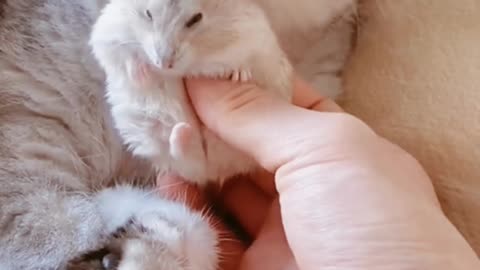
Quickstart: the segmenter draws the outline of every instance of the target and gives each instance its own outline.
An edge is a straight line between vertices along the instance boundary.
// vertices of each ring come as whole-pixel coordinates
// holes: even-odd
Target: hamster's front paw
[[[204,150],[203,142],[200,134],[189,123],[181,122],[175,125],[172,129],[169,138],[170,155],[176,162],[175,170],[181,177],[195,182],[199,179],[204,179],[206,176],[206,154]]]
[[[184,159],[191,147],[190,146],[192,143],[192,139],[194,135],[192,126],[185,122],[181,122],[176,124],[173,128],[170,135],[169,139],[170,149],[170,153],[174,158],[179,159]]]
[[[131,81],[135,82],[135,84],[136,84],[143,87],[147,87],[151,84],[153,83],[153,79],[154,68],[149,64],[145,61],[143,61],[138,58],[133,58],[126,61],[126,65],[127,73]]]

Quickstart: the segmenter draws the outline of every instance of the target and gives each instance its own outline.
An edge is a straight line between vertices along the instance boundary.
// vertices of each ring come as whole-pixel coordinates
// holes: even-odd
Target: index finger
[[[325,112],[343,112],[340,106],[336,104],[333,100],[322,96],[314,89],[307,83],[300,78],[295,75],[293,86],[294,86],[293,99],[293,104],[307,109]]]

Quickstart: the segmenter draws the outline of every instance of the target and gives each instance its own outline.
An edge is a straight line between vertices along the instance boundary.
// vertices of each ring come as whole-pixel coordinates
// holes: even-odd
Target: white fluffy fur
[[[135,270],[139,269],[146,270],[150,269],[175,270],[187,269],[192,270],[215,270],[218,262],[217,252],[217,234],[200,214],[191,212],[185,205],[160,199],[154,194],[127,186],[121,186],[113,189],[108,189],[99,193],[97,197],[100,212],[108,221],[107,230],[112,232],[124,226],[131,218],[139,226],[143,226],[147,231],[137,233],[134,238],[127,237],[121,243],[124,254],[119,266],[118,270]]]
[[[341,71],[348,58],[352,43],[357,4],[357,0],[300,0],[296,1],[286,0],[253,0],[261,6],[267,15],[275,32],[279,38],[282,48],[286,53],[293,64],[296,72],[304,78],[325,96],[335,99],[342,93]]]
[[[153,1],[145,0],[130,1],[122,0],[112,0],[105,8],[94,26],[90,42],[94,54],[106,72],[108,100],[112,106],[112,115],[120,134],[134,154],[152,160],[159,173],[174,172],[189,180],[202,184],[209,180],[222,181],[235,175],[252,171],[255,167],[251,159],[227,145],[199,124],[186,96],[181,77],[203,75],[213,78],[233,74],[242,79],[249,77],[267,90],[289,99],[291,95],[292,68],[265,16],[258,6],[248,0],[185,0],[173,1],[157,0]],[[185,24],[197,11],[203,13],[203,19],[191,29],[186,29]],[[157,67],[156,63],[171,58],[171,51],[177,52],[173,58],[173,70],[167,70],[163,67]],[[184,132],[189,132],[189,141],[182,141],[175,131],[180,125],[184,127]],[[176,151],[181,143],[186,144],[184,151]],[[146,17],[147,9],[154,19]]]
[[[149,165],[137,158],[133,158],[123,147],[118,133],[113,127],[108,105],[104,100],[104,76],[102,70],[91,55],[87,44],[90,34],[90,29],[104,4],[101,0],[5,0],[0,2],[0,248],[0,267],[10,270],[66,269],[68,261],[80,255],[108,244],[112,220],[102,211],[107,205],[97,200],[98,192],[114,182],[144,185],[153,184],[152,172]],[[299,72],[322,91],[322,86],[338,80],[337,72],[341,71],[348,49],[350,29],[346,20],[341,20],[330,28],[334,18],[346,12],[354,2],[343,0],[257,0],[263,6],[289,57]],[[143,209],[131,209],[133,213]]]

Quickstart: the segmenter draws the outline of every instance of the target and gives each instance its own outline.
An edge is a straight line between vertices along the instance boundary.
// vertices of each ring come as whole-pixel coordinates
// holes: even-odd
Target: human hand
[[[246,249],[246,246],[228,226],[224,223],[222,219],[213,212],[210,198],[196,186],[175,175],[170,175],[160,174],[157,179],[157,193],[163,197],[184,204],[194,211],[200,212],[203,215],[218,234],[218,257],[220,258],[218,269],[225,270],[236,270],[238,265],[241,260]]]
[[[248,269],[277,270],[293,270],[298,269],[292,254],[286,241],[280,217],[278,201],[273,202],[276,195],[273,189],[266,193],[252,184],[251,180],[241,178],[230,181],[219,192],[207,192],[210,196],[206,196],[205,191],[177,176],[169,175],[162,175],[157,178],[158,191],[161,196],[185,204],[193,210],[208,213],[207,217],[210,223],[219,233],[218,253],[221,259],[218,269],[225,270]],[[223,221],[221,215],[211,209],[218,209],[234,217],[236,222],[236,227],[240,226],[244,228],[244,233],[238,235]],[[254,179],[270,178],[269,174],[263,174]]]
[[[186,83],[194,106],[202,122],[224,140],[255,158],[274,178],[263,172],[262,177],[254,177],[251,185],[245,185],[242,192],[252,196],[238,196],[240,188],[232,188],[222,196],[243,225],[256,239],[246,252],[241,263],[241,269],[280,269],[262,267],[267,261],[288,263],[290,250],[296,261],[290,267],[304,270],[321,268],[326,269],[479,269],[480,264],[472,250],[443,214],[428,177],[416,161],[404,151],[377,135],[361,121],[343,112],[333,103],[318,96],[309,87],[298,81],[293,101],[297,106],[291,105],[252,85],[208,80],[191,80]],[[282,255],[274,254],[272,241],[282,244]],[[271,214],[265,219],[261,218],[267,211]],[[280,203],[275,203],[275,189]]]

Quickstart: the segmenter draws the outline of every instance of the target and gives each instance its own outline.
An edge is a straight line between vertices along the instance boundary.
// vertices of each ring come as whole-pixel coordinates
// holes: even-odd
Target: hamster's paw
[[[170,154],[175,161],[174,170],[178,175],[184,178],[197,183],[203,182],[206,175],[206,156],[203,145],[203,143],[200,133],[199,135],[189,123],[181,122],[175,125],[172,130],[169,138]]]
[[[151,79],[153,71],[153,67],[147,63],[138,59],[134,58],[135,59],[128,60],[126,63],[126,67],[128,75],[130,79],[131,80],[137,84],[143,86],[147,86],[151,83],[152,79]]]
[[[246,70],[240,69],[232,72],[230,76],[230,79],[235,82],[248,82],[252,80],[252,74],[250,70]]]
[[[176,159],[180,160],[185,158],[188,154],[189,146],[192,141],[193,133],[193,128],[189,124],[184,122],[180,122],[175,125],[172,130],[169,138],[170,150],[170,154]]]

